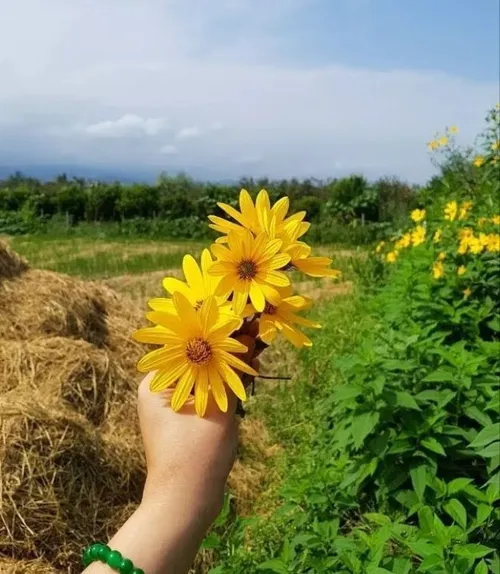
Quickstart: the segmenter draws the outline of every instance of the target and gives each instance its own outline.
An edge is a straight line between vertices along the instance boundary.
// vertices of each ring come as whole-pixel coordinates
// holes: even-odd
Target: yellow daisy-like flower
[[[217,239],[216,243],[227,243],[227,234],[232,231],[240,232],[246,229],[257,235],[263,232],[267,233],[271,239],[279,238],[286,242],[291,243],[306,233],[310,227],[310,223],[302,221],[307,213],[303,210],[287,218],[289,207],[289,197],[283,197],[272,206],[267,191],[263,188],[256,197],[255,205],[247,190],[241,189],[239,199],[240,213],[230,205],[218,202],[218,206],[238,223],[234,223],[213,215],[208,216],[211,223],[209,227],[226,235]],[[288,237],[293,233],[293,238]]]
[[[445,207],[444,214],[444,218],[452,222],[454,221],[457,215],[458,207],[458,205],[456,201],[450,201]]]
[[[485,162],[485,158],[483,156],[479,155],[474,158],[473,163],[475,167],[479,167],[483,166]]]
[[[492,151],[496,151],[500,150],[500,141],[496,141],[491,144],[491,149]]]
[[[489,235],[482,232],[480,232],[479,235],[478,239],[480,243],[483,248],[488,246],[489,240]]]
[[[488,237],[488,242],[486,247],[488,252],[493,253],[499,253],[500,251],[500,234],[490,234]]]
[[[462,276],[467,272],[467,268],[463,265],[461,265],[457,268],[457,272],[458,276]]]
[[[458,219],[461,220],[465,219],[468,213],[472,207],[473,203],[469,201],[465,201],[460,207],[459,216],[458,214]]]
[[[446,252],[440,252],[438,256],[438,260],[440,261],[443,261],[446,257]]]
[[[380,253],[380,252],[383,248],[385,244],[385,241],[380,241],[378,245],[376,246],[375,251],[376,253]]]
[[[433,278],[435,279],[439,279],[443,277],[445,273],[444,272],[444,266],[442,262],[443,261],[436,261],[433,265],[432,274],[433,272]]]
[[[290,255],[285,253],[278,254],[283,242],[278,239],[269,240],[266,234],[262,233],[255,237],[247,230],[243,233],[228,233],[228,247],[218,244],[212,244],[211,249],[217,260],[210,268],[209,273],[214,276],[221,278],[216,294],[223,296],[228,296],[232,293],[232,308],[234,313],[241,316],[249,297],[255,309],[260,312],[264,310],[266,301],[272,303],[277,301],[280,297],[275,287],[287,287],[290,283],[289,278],[282,272],[277,270],[286,266],[290,261]]]
[[[290,261],[289,268],[298,270],[309,276],[319,278],[323,277],[338,278],[341,276],[341,272],[330,267],[333,262],[332,259],[325,257],[310,256],[312,250],[310,246],[302,242],[298,242],[291,245],[284,250],[290,257]]]
[[[400,250],[400,249],[409,247],[411,244],[411,233],[409,232],[403,235],[397,242],[396,240],[395,246],[396,250]]]
[[[310,308],[312,304],[311,299],[301,296],[292,294],[292,287],[279,289],[280,298],[275,305],[267,303],[263,312],[259,320],[259,338],[269,345],[276,337],[280,333],[297,348],[306,347],[312,347],[312,341],[296,328],[294,324],[312,328],[321,328],[320,324],[297,315],[298,312],[306,310]]]
[[[419,224],[411,234],[411,240],[413,244],[415,247],[424,243],[425,239],[426,233],[425,227]]]
[[[500,225],[500,213],[499,215],[495,215],[491,218],[491,222],[496,225]]]
[[[199,309],[205,300],[210,296],[215,295],[220,279],[209,274],[209,270],[213,263],[213,260],[208,249],[204,249],[201,256],[201,269],[192,255],[184,255],[182,266],[186,282],[180,280],[176,278],[168,277],[163,280],[163,285],[166,291],[172,296],[176,291],[182,293],[189,301],[195,309]],[[169,298],[152,298],[148,303],[152,310],[176,315],[176,311],[173,299]],[[222,314],[226,314],[230,313],[231,303],[227,303],[228,295],[215,298]]]
[[[472,292],[470,288],[467,288],[463,291],[464,297],[468,298],[471,294]]]
[[[483,250],[485,246],[484,246],[482,241],[478,238],[474,236],[473,236],[468,239],[468,245],[469,249],[472,254],[480,254]]]
[[[449,138],[446,136],[442,136],[439,140],[439,145],[442,146],[446,146],[449,142]]]
[[[386,259],[387,263],[395,263],[397,259],[399,254],[398,251],[392,251],[388,253],[387,252]]]
[[[459,132],[459,128],[455,125],[452,125],[449,129],[449,133],[455,135]]]
[[[413,221],[417,223],[425,219],[426,214],[426,210],[424,209],[416,209],[412,211],[410,216]]]
[[[430,151],[433,151],[439,147],[439,143],[435,140],[431,140],[433,141],[428,142],[427,146]]]
[[[193,307],[190,301],[181,292],[174,292],[173,301],[178,316],[160,312],[151,313],[154,317],[157,326],[136,331],[133,336],[137,341],[162,345],[161,348],[148,353],[139,361],[137,367],[140,372],[156,371],[149,388],[154,392],[163,390],[177,383],[171,401],[171,406],[174,411],[179,411],[186,402],[194,387],[194,401],[197,414],[203,418],[207,408],[209,393],[213,394],[216,403],[221,411],[226,412],[228,407],[228,400],[224,383],[229,387],[240,400],[246,400],[246,392],[239,376],[233,369],[255,376],[257,372],[232,354],[247,352],[247,347],[229,336],[241,325],[241,320],[233,318],[222,320],[215,297],[211,296],[204,301],[198,313]]]
[[[442,231],[441,229],[437,229],[434,234],[433,238],[433,242],[436,243],[440,242],[442,238]]]

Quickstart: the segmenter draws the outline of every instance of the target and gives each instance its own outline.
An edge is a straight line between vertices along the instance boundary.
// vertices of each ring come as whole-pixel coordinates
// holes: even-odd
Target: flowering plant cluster
[[[249,347],[241,341],[255,340],[261,350],[281,334],[298,348],[312,346],[311,341],[297,326],[319,328],[319,324],[303,317],[299,313],[310,308],[313,301],[303,295],[294,294],[289,272],[295,270],[313,277],[340,277],[340,272],[331,268],[331,258],[311,256],[311,247],[300,239],[309,229],[305,211],[288,216],[289,198],[284,196],[272,206],[266,190],[261,190],[254,202],[247,190],[241,190],[239,198],[240,211],[225,203],[217,204],[232,220],[210,215],[210,227],[222,234],[209,249],[202,251],[200,266],[192,255],[185,255],[183,262],[184,281],[171,277],[164,278],[163,285],[170,297],[149,300],[151,310],[146,316],[155,326],[139,329],[133,335],[134,340],[161,346],[142,357],[137,367],[140,372],[154,372],[149,386],[153,392],[176,386],[171,401],[172,410],[179,411],[193,394],[195,410],[200,417],[205,416],[210,393],[221,411],[228,409],[227,387],[242,401],[246,400],[246,390],[239,373],[254,377],[259,373],[252,367],[235,355],[247,353]]]

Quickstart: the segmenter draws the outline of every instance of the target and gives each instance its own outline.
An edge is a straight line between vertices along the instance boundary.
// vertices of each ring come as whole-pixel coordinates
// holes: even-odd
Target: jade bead
[[[133,574],[145,574],[143,570],[140,568],[135,568],[132,573]]]
[[[124,558],[121,563],[119,567],[119,570],[120,574],[133,574],[134,570],[134,566],[131,560]]]
[[[112,568],[116,570],[118,570],[119,569],[122,562],[123,558],[120,552],[115,550],[110,552],[107,559],[107,564]]]
[[[93,560],[90,553],[91,547],[87,547],[84,551],[83,553],[82,560],[85,567],[87,567],[91,564]]]
[[[90,548],[89,554],[93,561],[99,557],[99,552],[102,546],[100,543],[95,543],[97,544],[93,544]]]
[[[101,545],[101,547],[98,554],[99,559],[104,560],[102,561],[107,561],[108,558],[111,551],[111,549],[106,545]]]

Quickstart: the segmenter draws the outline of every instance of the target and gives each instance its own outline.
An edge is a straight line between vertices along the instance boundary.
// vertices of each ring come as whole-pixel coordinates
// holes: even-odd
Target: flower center
[[[211,347],[209,343],[203,339],[198,337],[192,339],[188,341],[185,349],[186,355],[189,361],[197,365],[203,365],[207,363],[210,359],[212,355],[212,351]]]
[[[257,267],[254,261],[250,260],[244,260],[239,263],[237,269],[238,275],[241,280],[250,280],[257,275]]]
[[[265,307],[263,313],[266,314],[272,315],[276,313],[277,308],[269,303],[270,302],[266,302]]]

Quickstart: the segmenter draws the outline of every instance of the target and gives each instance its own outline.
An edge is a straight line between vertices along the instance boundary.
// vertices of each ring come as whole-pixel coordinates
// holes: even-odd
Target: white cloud
[[[0,37],[0,155],[18,156],[20,162],[33,157],[56,163],[62,158],[78,158],[81,162],[161,169],[163,152],[158,137],[168,129],[178,142],[190,140],[181,156],[187,169],[194,165],[223,177],[240,175],[241,158],[259,157],[259,161],[251,163],[252,175],[316,177],[335,176],[344,171],[366,170],[368,177],[396,174],[419,182],[433,171],[424,144],[442,126],[458,124],[462,141],[471,141],[482,125],[485,109],[497,99],[498,83],[482,83],[435,72],[404,70],[381,71],[341,66],[299,66],[283,59],[293,34],[284,24],[313,0],[173,0],[44,0],[20,0],[2,3],[2,33]]]
[[[201,134],[201,132],[198,127],[194,126],[188,126],[190,127],[185,127],[180,129],[178,133],[176,135],[176,139],[183,140],[195,138],[199,137]]]
[[[166,145],[165,145],[160,149],[160,153],[168,155],[173,155],[177,153],[177,149],[174,145],[168,144]]]
[[[164,130],[166,126],[166,122],[165,118],[143,118],[140,116],[132,114],[126,114],[116,120],[108,120],[88,125],[83,129],[86,133],[93,136],[106,138],[123,137],[140,134],[154,136]]]

